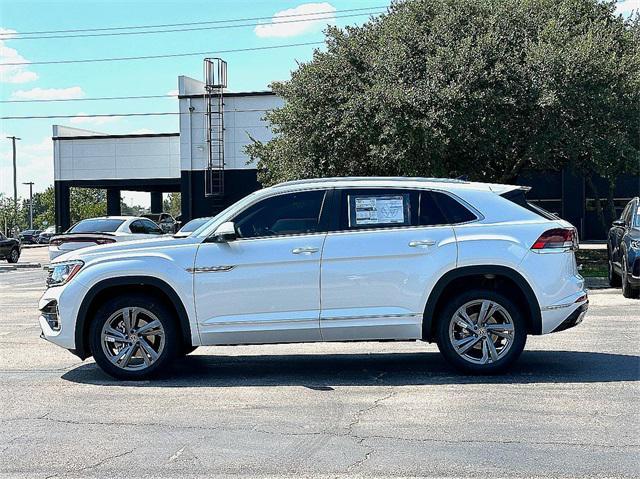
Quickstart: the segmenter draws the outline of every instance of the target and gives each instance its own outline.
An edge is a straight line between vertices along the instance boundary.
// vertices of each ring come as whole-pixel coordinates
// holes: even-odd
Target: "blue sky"
[[[296,8],[295,13],[325,12],[336,10],[335,17],[356,13],[339,13],[347,9],[386,6],[390,0],[332,0],[324,2],[232,0],[186,1],[151,0],[123,1],[90,0],[62,1],[0,0],[0,32],[12,31],[25,32],[209,21],[273,16],[286,10]],[[142,35],[23,40],[17,38],[0,41],[0,63],[146,55],[220,50],[323,41],[322,30],[329,20],[336,25],[359,24],[367,20],[366,14],[352,17],[270,26],[271,20],[259,21],[265,25],[256,30],[255,26],[236,28]],[[163,95],[177,89],[177,75],[187,75],[198,79],[202,78],[202,56],[138,61],[56,65],[30,65],[25,68],[4,69],[0,86],[0,100],[44,98],[93,97],[134,95]],[[155,132],[178,132],[178,117],[117,118],[111,119],[3,120],[0,126],[0,192],[12,195],[11,149],[7,134],[23,138],[18,144],[18,179],[20,196],[28,195],[28,187],[20,185],[23,181],[34,181],[36,192],[45,189],[53,180],[51,125],[57,123],[108,133]],[[266,90],[270,81],[288,79],[297,62],[310,59],[314,46],[303,46],[269,51],[223,54],[228,63],[229,89],[236,91]],[[176,101],[170,98],[120,101],[89,101],[46,103],[0,104],[2,116],[51,115],[74,115],[86,113],[177,111]],[[128,195],[129,198],[141,199],[140,195]]]
[[[280,0],[182,0],[74,0],[0,0],[0,37],[11,31],[24,32],[207,21],[259,17],[271,17],[289,9],[296,9],[294,13],[337,10],[336,17],[349,14],[339,12],[346,9],[387,6],[391,0],[335,0],[311,2]],[[323,41],[322,29],[327,19],[316,22],[269,26],[270,20],[261,21],[264,26],[143,35],[24,40],[12,39],[0,40],[0,63],[146,55],[259,47],[292,43]],[[202,56],[138,61],[56,65],[29,65],[12,69],[0,66],[0,100],[39,98],[94,97],[132,95],[162,95],[176,90],[178,74],[200,79],[202,75]],[[53,180],[51,125],[57,123],[108,133],[157,132],[178,132],[178,118],[172,116],[143,118],[7,120],[0,123],[0,192],[12,195],[11,148],[7,135],[19,135],[18,182],[35,181],[35,192],[44,190]],[[229,88],[235,91],[265,90],[271,81],[287,79],[297,62],[310,59],[314,46],[300,46],[291,48],[258,52],[223,54],[229,65]],[[14,104],[0,104],[3,116],[177,111],[175,99],[162,99]],[[331,19],[336,25],[359,24],[367,20],[367,14],[355,17]],[[640,0],[619,1],[619,11],[624,14],[640,7]],[[146,196],[124,195],[130,201],[148,203]],[[19,185],[19,196],[28,195],[28,187]]]

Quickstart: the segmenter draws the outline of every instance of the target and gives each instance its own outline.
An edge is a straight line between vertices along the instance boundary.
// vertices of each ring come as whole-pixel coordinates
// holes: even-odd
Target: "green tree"
[[[169,213],[175,217],[181,213],[181,193],[169,193],[163,202],[163,211]]]
[[[621,171],[639,158],[640,64],[637,22],[614,15],[614,1],[582,0],[411,0],[393,3],[389,12],[359,27],[329,28],[326,33],[326,52],[316,51],[311,61],[301,64],[288,81],[272,83],[271,88],[285,100],[284,106],[265,114],[276,136],[268,142],[253,141],[246,149],[252,159],[258,159],[259,180],[266,185],[290,179],[346,175],[465,176],[479,180],[511,182],[523,168],[559,168],[567,164],[581,172],[603,173],[602,163],[611,162]]]

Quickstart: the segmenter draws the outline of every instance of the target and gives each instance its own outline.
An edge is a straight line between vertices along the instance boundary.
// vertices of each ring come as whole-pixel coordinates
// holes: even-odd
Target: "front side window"
[[[262,200],[238,214],[233,220],[236,227],[236,232],[239,238],[250,238],[274,236],[308,234],[320,232],[320,215],[322,210],[325,194],[325,190],[318,190],[279,195]]]

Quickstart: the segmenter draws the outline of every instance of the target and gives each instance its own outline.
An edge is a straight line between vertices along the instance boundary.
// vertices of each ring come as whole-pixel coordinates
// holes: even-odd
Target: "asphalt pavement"
[[[591,294],[591,309],[582,325],[561,333],[529,339],[525,353],[510,374],[494,377],[459,376],[444,363],[435,346],[422,343],[360,343],[220,347],[201,348],[179,362],[169,378],[152,382],[116,382],[100,371],[91,360],[83,361],[38,337],[37,301],[44,288],[43,270],[18,270],[0,273],[0,477],[226,477],[234,474],[246,477],[640,477],[640,302],[623,298],[619,290],[597,290]]]

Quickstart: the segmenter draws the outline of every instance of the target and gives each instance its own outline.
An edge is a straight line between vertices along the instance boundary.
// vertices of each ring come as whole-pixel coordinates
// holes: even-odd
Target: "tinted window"
[[[88,219],[81,221],[68,230],[67,233],[86,233],[109,232],[115,232],[124,222],[124,220],[116,219]]]
[[[190,221],[179,230],[181,233],[192,232],[199,228],[203,225],[211,220],[211,218],[207,217],[205,218],[201,218],[195,219]]]
[[[445,218],[447,224],[453,224],[466,222],[476,220],[477,216],[455,199],[448,195],[443,193],[433,192],[429,192]]]
[[[234,218],[238,237],[243,238],[314,233],[319,231],[320,217],[325,191],[310,191],[276,196],[261,201],[251,206]]]
[[[163,234],[162,230],[154,223],[152,221],[145,219],[141,220],[137,220],[131,223],[130,227],[131,233],[138,234]]]

